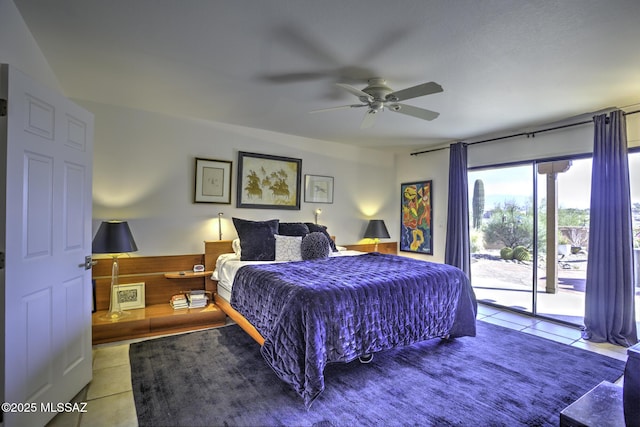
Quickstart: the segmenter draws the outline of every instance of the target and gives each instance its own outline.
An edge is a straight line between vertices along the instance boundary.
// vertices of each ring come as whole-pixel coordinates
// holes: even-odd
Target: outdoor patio
[[[500,259],[499,254],[494,251],[487,251],[480,254],[472,254],[471,274],[473,287],[478,301],[501,306],[514,310],[531,314],[533,310],[532,278],[533,274],[533,262],[508,261]],[[536,297],[537,301],[537,315],[543,317],[572,324],[578,327],[583,326],[587,258],[585,253],[568,255],[558,261],[558,278],[557,293],[546,293],[546,273],[543,262],[537,270],[538,282]],[[640,287],[636,286],[636,320],[640,331]]]

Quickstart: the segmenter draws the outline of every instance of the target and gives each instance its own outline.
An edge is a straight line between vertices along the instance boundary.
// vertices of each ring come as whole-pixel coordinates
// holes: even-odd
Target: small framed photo
[[[195,169],[195,192],[194,203],[206,203],[231,204],[231,189],[232,161],[196,158]]]
[[[145,308],[145,285],[144,281],[139,283],[123,284],[114,286],[112,301],[118,301],[120,305],[121,310],[128,310],[141,308]]]
[[[305,202],[324,203],[333,203],[334,178],[330,176],[310,175],[305,175]]]

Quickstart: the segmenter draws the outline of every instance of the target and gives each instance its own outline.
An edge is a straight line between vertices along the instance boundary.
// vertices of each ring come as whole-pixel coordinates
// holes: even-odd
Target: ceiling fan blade
[[[309,81],[324,78],[330,76],[330,72],[293,72],[295,73],[272,74],[263,75],[259,76],[260,79],[268,82],[277,83],[293,83]]]
[[[336,85],[346,90],[354,95],[358,97],[363,97],[369,100],[369,101],[373,101],[373,97],[369,94],[365,92],[350,85],[342,83],[336,83]]]
[[[389,101],[396,102],[440,92],[444,89],[438,84],[434,82],[428,82],[415,86],[390,93],[385,97]]]
[[[430,121],[436,119],[440,114],[440,113],[425,109],[404,104],[394,104],[388,108],[392,111],[407,115],[421,119]]]
[[[369,109],[366,113],[361,123],[360,129],[372,128],[375,123],[376,118],[377,114],[376,110]]]
[[[368,105],[365,104],[355,104],[351,105],[347,105],[332,107],[321,109],[320,109],[309,111],[309,113],[313,113],[330,111],[343,109],[352,108],[364,107]]]

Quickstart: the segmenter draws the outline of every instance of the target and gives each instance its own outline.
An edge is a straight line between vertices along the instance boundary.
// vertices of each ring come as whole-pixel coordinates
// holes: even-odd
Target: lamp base
[[[132,313],[130,313],[123,311],[111,311],[104,314],[106,315],[101,316],[101,319],[116,322],[124,318],[128,317]]]

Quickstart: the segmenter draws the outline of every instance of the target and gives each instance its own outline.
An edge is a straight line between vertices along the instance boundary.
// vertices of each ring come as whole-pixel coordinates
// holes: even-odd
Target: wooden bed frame
[[[228,316],[234,321],[259,344],[262,346],[265,340],[257,330],[239,313],[225,300],[217,294],[217,282],[208,277],[206,286],[208,290],[212,292],[213,298],[216,305]],[[222,240],[220,241],[205,241],[205,254],[204,258],[205,266],[205,270],[215,271],[217,258],[222,254],[229,253],[233,253],[232,244],[232,240]]]
[[[262,346],[265,340],[253,325],[230,305],[227,301],[220,297],[217,293],[217,282],[208,277],[206,278],[206,290],[212,293],[215,304],[228,316],[234,321],[257,342]],[[232,240],[220,240],[218,241],[205,241],[205,251],[204,256],[205,270],[210,271],[215,270],[217,258],[222,254],[229,253],[233,253],[232,244]],[[397,242],[380,243],[378,248],[371,244],[366,244],[346,245],[347,249],[358,250],[364,252],[370,252],[376,250],[382,253],[397,254]],[[335,242],[335,236],[331,237]]]

